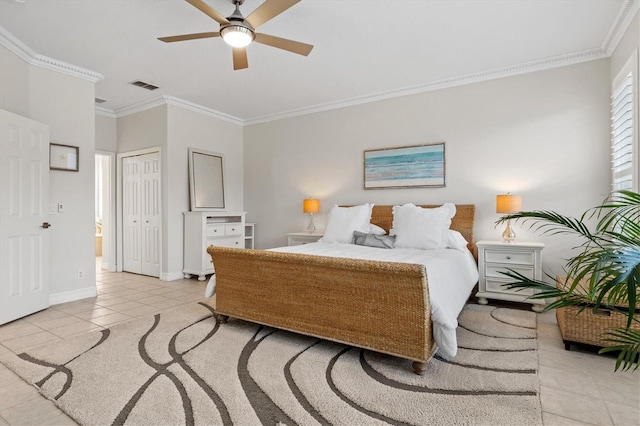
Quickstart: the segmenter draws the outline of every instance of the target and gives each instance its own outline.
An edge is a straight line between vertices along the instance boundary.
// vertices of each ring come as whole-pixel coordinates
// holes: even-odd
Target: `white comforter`
[[[457,319],[472,290],[478,279],[478,270],[474,258],[468,250],[445,249],[429,250],[407,249],[383,249],[351,244],[323,243],[313,243],[309,244],[271,249],[275,251],[300,253],[334,257],[340,257],[419,264],[425,265],[427,273],[434,338],[441,355],[447,358],[455,357],[457,349],[456,329],[458,325]],[[215,290],[215,274],[207,286],[206,295],[211,296]]]

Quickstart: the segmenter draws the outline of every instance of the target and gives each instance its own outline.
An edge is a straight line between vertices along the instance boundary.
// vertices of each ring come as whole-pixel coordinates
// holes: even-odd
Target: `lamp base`
[[[508,218],[506,227],[502,234],[503,242],[506,243],[513,243],[516,237],[516,235],[510,225],[510,218],[509,220]]]
[[[310,214],[310,219],[309,224],[307,228],[307,232],[311,234],[315,233],[316,229],[316,228],[313,222],[313,214]]]

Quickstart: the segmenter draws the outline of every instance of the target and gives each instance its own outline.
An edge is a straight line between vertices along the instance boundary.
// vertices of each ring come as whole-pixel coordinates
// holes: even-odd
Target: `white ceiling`
[[[247,47],[250,68],[233,72],[231,50],[220,38],[195,40],[168,44],[158,41],[156,37],[218,30],[219,24],[183,0],[0,0],[0,26],[37,53],[103,74],[105,78],[96,84],[96,97],[107,99],[100,107],[119,113],[163,95],[189,102],[247,123],[456,84],[594,59],[608,56],[638,7],[638,0],[305,0],[258,28],[260,32],[313,44],[314,50],[306,57],[255,43]],[[234,11],[230,0],[205,0],[225,17]],[[261,4],[263,0],[246,0],[240,11],[246,16]],[[127,84],[139,79],[161,88],[152,92]]]

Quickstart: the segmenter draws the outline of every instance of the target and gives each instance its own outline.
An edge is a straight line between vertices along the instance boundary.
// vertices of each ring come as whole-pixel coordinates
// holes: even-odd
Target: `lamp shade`
[[[304,199],[303,204],[303,212],[306,213],[318,213],[320,210],[320,203],[318,199],[308,198],[310,199]]]
[[[520,196],[511,195],[510,193],[503,195],[497,195],[496,200],[496,213],[508,214],[511,213],[520,212],[522,208],[522,200]]]

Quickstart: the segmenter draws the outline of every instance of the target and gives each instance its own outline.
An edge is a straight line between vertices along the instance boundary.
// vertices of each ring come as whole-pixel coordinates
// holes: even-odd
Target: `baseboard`
[[[161,273],[160,280],[165,281],[172,281],[179,280],[184,278],[184,276],[182,272],[171,272],[169,273]]]
[[[59,304],[97,296],[97,290],[95,286],[78,289],[70,291],[57,293],[49,295],[49,301],[50,305],[55,305]]]

